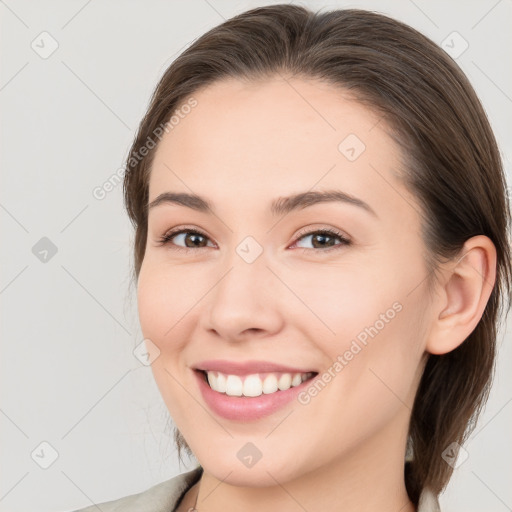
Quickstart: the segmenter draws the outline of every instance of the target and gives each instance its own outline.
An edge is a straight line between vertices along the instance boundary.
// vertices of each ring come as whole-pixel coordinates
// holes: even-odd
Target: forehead
[[[161,192],[174,189],[186,192],[192,191],[220,201],[233,201],[234,192],[242,204],[268,202],[268,197],[318,188],[340,188],[369,202],[373,200],[377,208],[394,197],[395,203],[397,191],[385,183],[390,181],[399,165],[399,150],[386,131],[387,127],[379,115],[356,101],[343,89],[313,79],[295,78],[275,79],[247,82],[231,79],[214,83],[193,95],[197,103],[162,139],[157,148],[151,173],[149,201]]]

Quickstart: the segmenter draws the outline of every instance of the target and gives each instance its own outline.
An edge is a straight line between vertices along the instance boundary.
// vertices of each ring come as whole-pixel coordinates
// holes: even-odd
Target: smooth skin
[[[462,344],[479,322],[495,281],[496,250],[485,235],[470,238],[457,258],[442,265],[434,296],[428,294],[426,284],[425,246],[420,235],[420,205],[399,179],[400,151],[387,133],[385,122],[342,90],[313,79],[280,77],[249,83],[231,79],[215,83],[193,95],[199,104],[162,138],[156,151],[150,178],[149,203],[163,192],[193,193],[205,197],[213,206],[209,213],[170,203],[150,208],[146,251],[138,281],[138,308],[143,335],[158,347],[160,354],[152,364],[154,377],[170,414],[205,471],[199,483],[187,492],[179,510],[192,508],[199,488],[197,510],[212,512],[277,510],[283,512],[339,510],[348,511],[409,512],[415,510],[406,493],[403,474],[407,429],[415,394],[428,353],[443,354]],[[323,372],[348,350],[356,336],[379,319],[396,301],[403,307],[306,406],[294,401],[271,416],[253,422],[229,421],[214,414],[203,401],[192,367],[202,359],[267,360]],[[366,202],[376,214],[349,203],[323,202],[276,217],[270,211],[271,200],[301,192],[339,189]],[[264,251],[252,264],[241,258],[235,248],[250,235]],[[337,147],[350,134],[355,134],[367,148],[352,162]],[[262,452],[262,458],[249,469],[238,459],[237,452],[250,441]],[[205,237],[182,232],[163,245],[158,242],[171,228],[198,229]],[[316,232],[328,228],[341,232],[351,243],[347,245],[335,236],[326,239]]]

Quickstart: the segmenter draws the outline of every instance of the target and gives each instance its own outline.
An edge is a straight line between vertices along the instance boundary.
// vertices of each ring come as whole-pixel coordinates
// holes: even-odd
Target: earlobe
[[[496,275],[496,250],[492,241],[484,235],[478,235],[467,240],[455,262],[451,262],[443,273],[445,277],[439,300],[437,302],[439,314],[433,316],[433,322],[425,348],[430,354],[444,354],[453,350],[463,343],[476,327],[483,314],[495,283]]]

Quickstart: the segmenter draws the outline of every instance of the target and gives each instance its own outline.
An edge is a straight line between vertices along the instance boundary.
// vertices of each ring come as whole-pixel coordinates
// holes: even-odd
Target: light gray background
[[[164,70],[183,48],[207,30],[237,13],[271,2],[210,0],[180,1],[30,1],[0,0],[2,61],[0,82],[2,107],[0,217],[2,225],[0,296],[2,307],[1,340],[1,451],[0,511],[14,512],[35,510],[61,512],[139,492],[192,467],[179,467],[167,423],[168,415],[149,368],[141,364],[131,352],[143,340],[138,323],[134,289],[129,287],[132,233],[122,202],[121,184],[100,201],[91,194],[120,168],[153,89]],[[512,44],[511,1],[405,1],[299,2],[315,8],[356,7],[373,9],[405,21],[439,43],[456,30],[470,45],[457,61],[475,87],[490,117],[510,177],[512,89],[511,58]],[[501,332],[499,364],[495,384],[486,411],[466,448],[470,457],[457,468],[448,489],[440,499],[443,511],[506,511],[512,508],[512,443],[511,328],[509,316],[507,332]],[[55,244],[58,252],[43,263],[31,250],[45,236]],[[41,442],[47,441],[59,456],[46,470],[39,465],[51,462],[51,450]],[[58,49],[46,59],[40,53],[51,49],[52,39],[58,42]],[[39,35],[46,30],[52,37]]]

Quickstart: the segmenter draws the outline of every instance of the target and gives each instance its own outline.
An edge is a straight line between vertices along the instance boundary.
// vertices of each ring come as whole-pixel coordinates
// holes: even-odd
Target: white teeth
[[[215,389],[219,391],[220,392],[225,393],[226,391],[226,378],[224,374],[219,373],[217,376],[215,383],[216,385]]]
[[[297,386],[302,383],[302,378],[301,374],[295,374],[292,379],[291,382],[291,386],[293,387]]]
[[[278,382],[278,386],[280,390],[284,391],[290,388],[291,387],[292,375],[288,373],[284,373],[286,374],[282,374]]]
[[[298,373],[293,374],[289,373],[277,373],[264,374],[264,379],[260,378],[260,374],[253,374],[242,377],[235,375],[227,375],[219,372],[207,371],[207,379],[210,386],[213,390],[231,396],[239,396],[256,397],[262,394],[271,394],[279,390],[284,391],[292,387],[297,386],[314,375],[312,372],[302,374]]]
[[[264,379],[262,389],[263,393],[268,394],[276,392],[278,389],[278,381],[276,375],[272,374],[271,374]]]
[[[250,375],[245,378],[243,385],[243,391],[241,394],[252,397],[260,396],[262,393],[262,384],[261,380],[258,375]]]
[[[242,381],[239,376],[233,375],[228,375],[226,382],[226,394],[230,396],[241,396],[243,393],[243,385]]]

